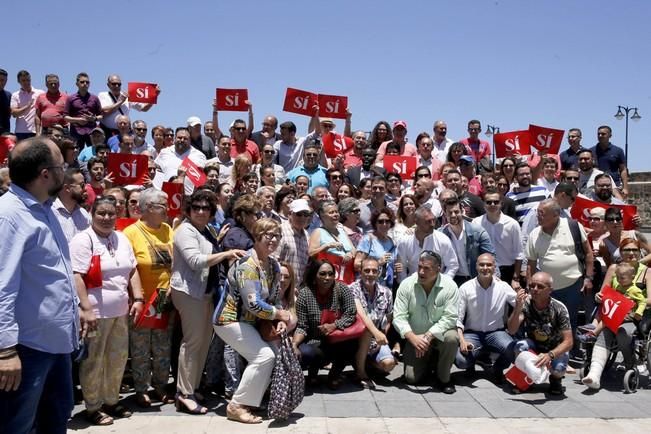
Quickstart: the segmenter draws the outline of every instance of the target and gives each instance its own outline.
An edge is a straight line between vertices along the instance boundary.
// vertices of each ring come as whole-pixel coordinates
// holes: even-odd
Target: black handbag
[[[286,332],[282,332],[280,339],[280,345],[275,360],[275,364],[272,376],[270,388],[270,397],[268,407],[268,416],[272,419],[284,420],[288,418],[294,409],[298,407],[304,398],[305,381],[302,369],[292,349],[292,345]]]

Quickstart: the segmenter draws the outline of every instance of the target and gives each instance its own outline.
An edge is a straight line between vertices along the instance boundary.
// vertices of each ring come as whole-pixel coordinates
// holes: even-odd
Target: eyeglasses
[[[416,178],[431,177],[431,175],[427,173],[423,173],[419,174],[416,174]]]
[[[360,214],[361,212],[361,210],[359,209],[354,209],[350,212],[356,214]]]
[[[627,248],[619,250],[623,253],[636,253],[640,252],[640,249],[636,248]]]
[[[88,84],[91,82],[88,80],[79,80],[78,83],[81,84]]]
[[[500,201],[498,200],[487,200],[485,201],[486,205],[499,205],[500,203]]]
[[[321,271],[317,273],[319,277],[320,276],[324,277],[327,276],[335,276],[335,273],[332,271]]]
[[[610,218],[609,218],[604,219],[608,222],[621,222],[623,221],[622,217],[612,217]]]
[[[120,82],[110,82],[109,85],[112,86],[121,86],[122,83]]]
[[[377,224],[390,224],[391,222],[391,220],[389,219],[378,219],[377,222]]]
[[[598,221],[600,221],[603,220],[599,217],[591,217],[587,219],[592,222]]]
[[[330,175],[330,179],[333,180],[337,179],[341,179],[343,178],[342,175]]]
[[[197,205],[191,205],[191,209],[197,212],[205,211],[206,212],[210,211],[210,206],[206,205],[207,206]]]
[[[579,179],[579,177],[577,176],[575,177],[571,176],[567,176],[564,178],[568,181],[578,181]]]
[[[147,128],[139,127],[135,128],[133,128],[137,131],[147,131]]]
[[[379,270],[377,269],[366,268],[362,270],[363,273],[368,274],[379,274]]]
[[[263,234],[264,237],[267,241],[271,241],[275,239],[280,240],[282,239],[282,235],[277,233],[267,233]]]
[[[481,128],[468,128],[469,133],[470,132],[474,132],[481,131]]]
[[[174,134],[172,133],[168,134],[165,134],[164,137],[174,137]]]
[[[266,154],[273,154],[271,155],[275,154],[275,151],[273,150],[264,150],[263,153]],[[230,144],[229,145],[230,147]]]
[[[321,124],[322,127],[327,129],[331,129],[334,128],[334,125],[330,124]]]
[[[235,131],[242,132],[246,131],[246,127],[233,127],[234,132]]]

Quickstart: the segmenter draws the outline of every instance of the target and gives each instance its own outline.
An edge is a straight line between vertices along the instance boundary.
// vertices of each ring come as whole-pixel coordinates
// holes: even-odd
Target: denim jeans
[[[583,286],[583,278],[579,278],[575,283],[565,288],[552,291],[552,297],[561,302],[566,306],[569,315],[574,343],[573,344],[572,354],[575,354],[578,349],[578,339],[576,339],[578,322],[578,313],[579,309],[583,303],[583,294],[581,290]]]
[[[464,339],[468,342],[472,344],[474,349],[465,354],[461,353],[458,349],[455,359],[455,365],[460,369],[467,369],[474,366],[476,359],[481,352],[496,352],[500,354],[499,358],[495,361],[495,368],[502,370],[509,366],[514,360],[514,349],[515,341],[513,337],[503,330],[498,330],[490,332],[482,332],[469,330],[464,332]]]
[[[66,433],[66,426],[74,405],[72,390],[71,361],[70,354],[53,354],[32,349],[18,344],[17,348],[22,365],[21,382],[18,390],[10,392],[0,392],[0,433],[28,434],[36,427],[36,433]]]

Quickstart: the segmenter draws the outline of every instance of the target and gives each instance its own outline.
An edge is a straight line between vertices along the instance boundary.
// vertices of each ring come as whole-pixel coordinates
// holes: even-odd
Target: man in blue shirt
[[[7,193],[0,198],[0,254],[3,262],[0,268],[0,431],[19,434],[32,432],[64,433],[73,407],[70,353],[78,346],[79,332],[78,298],[75,289],[67,240],[52,208],[52,199],[62,187],[64,176],[64,160],[57,146],[49,139],[40,136],[19,142],[10,155],[9,169],[12,184]],[[93,322],[92,313],[83,322],[84,334]]]
[[[609,142],[612,135],[612,129],[608,126],[604,125],[599,127],[597,132],[598,138],[598,142],[591,150],[596,163],[597,168],[610,175],[617,187],[620,188],[624,200],[628,197],[628,177],[626,157],[622,149]]]
[[[309,179],[309,192],[312,192],[314,188],[319,186],[328,187],[328,183],[326,175],[327,170],[323,166],[319,165],[319,157],[321,150],[319,146],[313,142],[305,144],[303,156],[303,165],[297,167],[293,169],[287,174],[287,178],[292,182],[295,182],[296,178],[301,175],[307,176]]]

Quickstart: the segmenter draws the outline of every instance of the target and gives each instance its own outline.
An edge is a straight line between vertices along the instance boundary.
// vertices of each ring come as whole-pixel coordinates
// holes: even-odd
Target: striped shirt
[[[517,221],[521,226],[524,221],[525,217],[530,210],[537,208],[539,202],[548,198],[548,192],[546,188],[541,186],[531,186],[529,190],[520,192],[518,191],[513,191],[506,194],[506,197],[512,199],[516,204],[516,213]]]

